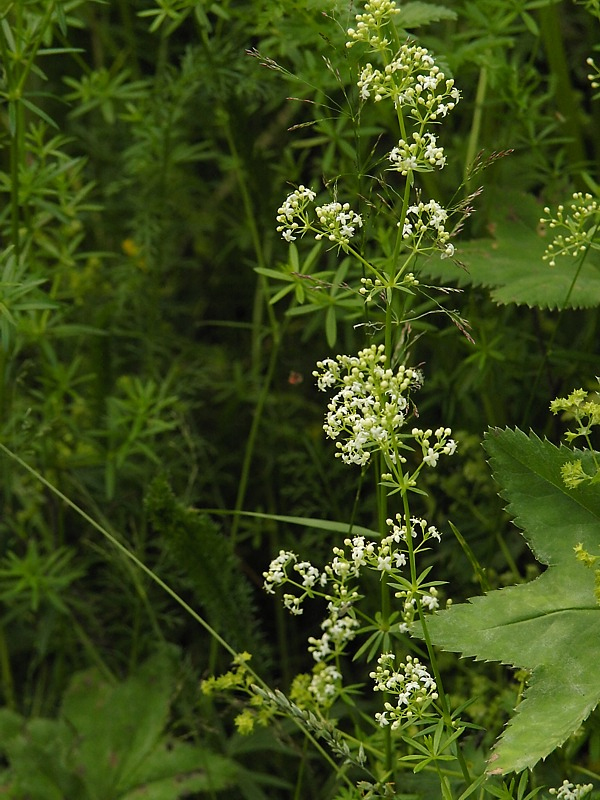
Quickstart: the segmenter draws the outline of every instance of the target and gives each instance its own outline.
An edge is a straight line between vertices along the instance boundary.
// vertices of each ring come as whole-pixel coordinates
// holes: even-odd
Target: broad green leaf
[[[9,789],[11,797],[26,797],[32,800],[63,800],[67,797],[71,800],[88,800],[81,777],[69,768],[68,757],[73,745],[73,733],[63,721],[39,718],[27,719],[7,709],[0,709],[0,751],[10,764],[9,769],[4,773],[2,789]]]
[[[595,251],[589,252],[578,274],[580,260],[570,256],[559,258],[553,268],[542,257],[549,242],[549,232],[540,228],[538,220],[543,211],[532,197],[525,195],[514,195],[497,211],[490,228],[490,237],[457,243],[457,256],[464,269],[449,259],[433,258],[423,265],[421,274],[436,281],[464,287],[470,285],[489,288],[492,299],[500,305],[515,304],[548,309],[567,308],[588,308],[600,305],[600,255]]]
[[[235,785],[237,777],[237,768],[232,760],[208,750],[190,744],[165,740],[140,764],[136,770],[127,775],[124,787],[126,792],[118,797],[122,800],[175,800],[181,797],[200,792],[214,792]]]
[[[122,683],[113,686],[94,669],[77,674],[64,698],[61,716],[78,732],[78,759],[85,765],[84,778],[91,797],[114,797],[122,786],[127,786],[128,776],[157,746],[168,718],[175,670],[173,654],[165,651],[153,657],[135,674]]]
[[[117,685],[103,678],[97,670],[88,670],[75,676],[64,698],[61,716],[57,719],[33,718],[29,720],[7,709],[0,709],[0,752],[10,764],[4,778],[11,797],[38,800],[173,800],[201,792],[213,793],[231,787],[238,779],[238,766],[231,758],[217,754],[201,746],[179,741],[164,733],[176,679],[174,648],[157,653],[135,674]]]
[[[548,569],[532,582],[496,590],[434,615],[428,624],[432,642],[442,648],[481,660],[497,661],[532,672],[524,698],[494,749],[489,768],[491,773],[505,773],[530,768],[560,745],[578,728],[600,701],[600,609],[594,595],[594,573],[575,558],[574,548],[579,542],[593,555],[600,554],[600,492],[593,486],[583,486],[567,491],[560,474],[561,465],[574,458],[573,451],[517,430],[491,430],[486,437],[485,446],[496,479],[502,488],[501,496],[508,501],[508,509],[537,559]],[[590,454],[577,451],[577,458],[590,459]]]
[[[95,668],[76,675],[63,701],[62,716],[74,733],[76,745],[72,747],[71,760],[74,774],[82,776],[89,800],[119,799],[172,800],[202,791],[212,792],[231,786],[236,780],[236,765],[232,760],[195,745],[177,741],[165,734],[176,677],[176,648],[165,648],[147,661],[135,674],[118,684],[107,682]]]

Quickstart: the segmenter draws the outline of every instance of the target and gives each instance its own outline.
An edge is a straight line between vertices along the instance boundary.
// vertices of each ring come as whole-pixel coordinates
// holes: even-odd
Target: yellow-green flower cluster
[[[556,796],[557,800],[579,800],[590,793],[593,788],[593,784],[576,784],[576,785],[565,779],[559,788],[553,788],[549,789],[549,794]]]
[[[600,221],[600,206],[597,200],[589,193],[576,192],[572,195],[571,202],[566,205],[562,204],[558,206],[554,215],[542,218],[540,222],[547,225],[552,232],[556,232],[553,239],[547,247],[543,257],[552,267],[556,265],[556,258],[562,256],[575,256],[583,254],[590,246],[594,246],[598,233],[598,228]],[[552,213],[549,207],[545,207],[544,212],[547,216]]]
[[[600,397],[597,393],[594,397],[581,388],[575,390],[565,398],[556,398],[550,405],[550,410],[555,414],[562,412],[575,421],[575,429],[565,432],[565,438],[570,445],[577,437],[583,437],[590,455],[593,472],[591,473],[584,468],[581,458],[566,461],[561,468],[561,475],[565,484],[568,488],[573,489],[584,482],[595,483],[600,480],[600,465],[597,454],[593,447],[590,437],[594,426],[600,424]]]

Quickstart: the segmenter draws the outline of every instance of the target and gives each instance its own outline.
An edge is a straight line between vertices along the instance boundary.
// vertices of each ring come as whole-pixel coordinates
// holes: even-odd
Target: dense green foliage
[[[368,675],[378,656],[389,645],[427,657],[418,640],[394,634],[380,615],[380,575],[365,576],[365,647],[348,663],[343,691],[329,709],[316,709],[306,699],[313,664],[305,638],[318,630],[320,611],[307,608],[299,622],[262,590],[263,573],[282,548],[320,565],[351,534],[382,536],[382,487],[364,470],[338,460],[322,429],[327,402],[314,385],[315,363],[381,343],[426,375],[414,402],[422,425],[451,427],[460,447],[452,461],[418,473],[422,494],[410,496],[412,513],[447,531],[441,543],[421,556],[454,608],[443,621],[467,615],[449,649],[536,670],[540,663],[504,651],[485,652],[461,601],[490,589],[493,600],[541,585],[535,578],[549,561],[543,550],[568,532],[570,547],[579,544],[573,527],[552,528],[544,545],[543,515],[560,505],[553,491],[577,506],[577,488],[553,489],[545,502],[526,493],[554,458],[564,421],[548,414],[549,402],[579,386],[594,392],[598,373],[600,109],[587,61],[600,47],[599,3],[566,0],[450,0],[446,3],[403,2],[395,22],[398,43],[414,39],[454,78],[462,100],[439,128],[448,159],[444,169],[418,172],[414,189],[454,210],[456,258],[442,258],[437,250],[414,256],[420,288],[399,282],[369,307],[357,288],[366,272],[347,247],[328,246],[320,240],[282,241],[276,212],[295,186],[314,187],[321,203],[326,195],[361,209],[360,247],[377,270],[398,255],[396,232],[379,212],[396,213],[402,192],[392,187],[386,154],[398,141],[394,106],[363,101],[356,83],[371,56],[362,44],[347,48],[348,29],[363,8],[345,0],[17,0],[0,3],[0,791],[14,798],[522,798],[566,779],[600,785],[600,718],[591,701],[509,767],[536,766],[526,778],[490,777],[484,772],[496,738],[518,703],[529,676],[498,666],[438,654],[449,703],[462,708],[461,764],[456,761],[457,743],[443,724],[414,734],[392,777],[373,720],[379,701]],[[517,445],[509,442],[506,464],[491,444],[487,452],[514,513],[526,519],[524,539],[505,512],[482,446],[485,430],[509,426],[501,441],[531,429],[546,437],[525,476],[508,464]],[[558,204],[579,225],[577,248],[548,255]],[[569,629],[575,640],[568,644],[575,669],[578,641],[593,665],[597,648],[581,617]],[[369,729],[366,751],[376,766],[365,775],[359,746],[343,749]],[[590,193],[582,220],[573,193]],[[597,528],[584,540],[593,559]],[[86,721],[91,706],[98,715],[96,733]]]

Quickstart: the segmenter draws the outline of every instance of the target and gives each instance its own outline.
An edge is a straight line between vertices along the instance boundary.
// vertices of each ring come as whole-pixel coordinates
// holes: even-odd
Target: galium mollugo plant
[[[439,581],[431,580],[429,567],[420,567],[421,556],[441,537],[437,529],[410,511],[409,495],[422,492],[417,483],[422,469],[434,469],[442,456],[452,456],[457,448],[450,429],[444,425],[425,429],[415,426],[416,407],[412,398],[424,383],[421,369],[407,366],[400,343],[394,342],[394,333],[409,320],[410,301],[421,288],[415,271],[422,260],[433,255],[455,257],[451,212],[435,199],[425,199],[417,185],[418,174],[444,168],[448,159],[434,130],[454,108],[461,97],[452,79],[446,77],[428,50],[411,40],[400,43],[392,20],[400,12],[393,0],[371,0],[348,31],[347,47],[366,47],[372,59],[360,66],[356,85],[359,103],[392,103],[398,126],[397,143],[379,163],[383,166],[379,176],[393,200],[362,213],[359,198],[321,201],[314,189],[301,184],[289,194],[277,211],[277,230],[285,241],[294,242],[307,235],[352,257],[362,274],[356,290],[363,298],[367,316],[373,300],[386,310],[382,343],[371,342],[355,355],[337,355],[319,361],[313,374],[321,391],[332,392],[323,427],[327,437],[335,441],[336,456],[349,466],[375,469],[380,522],[379,540],[350,534],[340,546],[333,546],[333,559],[321,569],[291,550],[281,550],[264,573],[264,587],[268,594],[283,589],[283,604],[293,616],[302,615],[306,599],[320,598],[327,605],[320,636],[309,636],[308,649],[315,663],[311,675],[294,687],[298,707],[302,693],[306,706],[326,720],[337,697],[346,698],[343,659],[351,653],[377,663],[368,673],[373,693],[383,699],[365,734],[388,782],[397,770],[393,752],[406,733],[442,720],[448,729],[447,748],[462,761],[454,745],[458,723],[452,718],[432,649],[428,648],[432,671],[410,652],[401,658],[400,649],[412,648],[407,635],[416,619],[426,629],[426,616],[439,608]],[[394,248],[387,259],[369,257],[370,220],[381,215],[394,234]],[[381,585],[381,608],[375,615],[369,612],[361,582],[368,572],[375,573]],[[387,510],[395,495],[402,509],[391,517]],[[358,746],[354,737],[341,733],[351,751]],[[462,760],[465,781],[469,774]]]
[[[354,90],[357,104],[391,104],[397,124],[392,150],[375,156],[372,168],[361,174],[374,176],[374,191],[350,197],[340,176],[329,181],[336,194],[324,198],[316,188],[301,184],[290,193],[277,211],[277,229],[283,240],[300,248],[303,237],[313,237],[319,245],[355,264],[355,273],[348,272],[346,289],[363,298],[366,323],[361,328],[373,335],[356,355],[337,355],[319,360],[313,374],[321,391],[330,393],[323,429],[335,445],[335,455],[351,469],[374,472],[378,510],[378,532],[368,536],[351,531],[333,547],[331,560],[319,567],[295,549],[281,549],[264,573],[264,588],[270,595],[281,591],[284,607],[295,617],[302,616],[308,601],[322,602],[326,609],[319,633],[308,636],[308,651],[313,663],[310,674],[297,676],[289,693],[249,687],[273,713],[299,720],[344,762],[337,772],[339,784],[346,781],[349,768],[363,778],[343,797],[394,797],[404,790],[398,776],[403,769],[436,772],[443,800],[486,794],[485,775],[474,778],[458,743],[466,727],[451,706],[427,629],[434,630],[442,581],[434,580],[424,559],[441,535],[416,513],[422,470],[435,469],[441,457],[454,455],[457,445],[445,424],[417,428],[418,411],[415,400],[427,370],[410,366],[405,336],[417,296],[428,293],[419,280],[419,268],[427,257],[455,259],[455,214],[466,213],[466,206],[447,208],[436,198],[426,197],[419,175],[446,168],[448,159],[437,131],[461,98],[453,80],[445,76],[429,52],[414,41],[400,41],[393,22],[399,11],[393,0],[371,0],[349,30],[347,46],[363,53]],[[567,782],[553,793],[566,797],[583,789]],[[489,791],[495,796],[513,798],[515,781],[503,793]],[[523,799],[526,781],[520,780],[517,797]],[[358,672],[362,685],[348,682]],[[417,645],[411,636],[414,632],[422,637]],[[352,698],[361,691],[361,703]]]
[[[418,296],[430,297],[419,279],[419,269],[427,258],[456,259],[454,237],[469,206],[445,207],[438,197],[427,197],[419,176],[446,168],[448,157],[442,145],[441,126],[460,100],[460,92],[426,49],[412,39],[401,41],[393,22],[399,11],[393,0],[371,0],[348,31],[347,46],[359,54],[354,93],[357,104],[389,105],[397,124],[391,149],[378,154],[379,143],[372,146],[373,162],[361,175],[362,186],[373,175],[373,190],[350,197],[340,175],[327,183],[336,187],[333,197],[303,183],[291,191],[277,211],[277,229],[283,240],[300,248],[302,239],[311,237],[334,254],[339,252],[355,266],[346,276],[345,288],[363,299],[366,323],[360,327],[372,336],[355,355],[339,354],[319,360],[313,373],[319,390],[330,393],[322,429],[335,444],[335,455],[350,469],[374,473],[378,511],[377,532],[371,536],[351,531],[333,547],[330,561],[318,567],[296,549],[281,549],[264,573],[264,588],[270,595],[281,591],[284,607],[295,617],[303,615],[307,601],[318,601],[326,607],[319,631],[308,636],[307,647],[313,666],[309,674],[296,676],[288,697],[279,691],[255,691],[272,713],[292,717],[331,747],[331,752],[365,779],[354,785],[371,797],[394,796],[402,769],[436,771],[444,800],[454,797],[454,786],[465,796],[484,784],[485,776],[473,777],[458,742],[466,727],[451,706],[427,628],[441,603],[440,586],[425,559],[441,533],[417,513],[423,470],[435,469],[442,457],[454,455],[458,446],[446,424],[419,427],[416,397],[424,383],[425,368],[409,365],[407,335]],[[344,765],[337,772],[339,782],[348,781]],[[422,639],[416,644],[411,634],[418,633]],[[352,698],[362,691],[361,704]],[[358,671],[360,684],[351,684]]]

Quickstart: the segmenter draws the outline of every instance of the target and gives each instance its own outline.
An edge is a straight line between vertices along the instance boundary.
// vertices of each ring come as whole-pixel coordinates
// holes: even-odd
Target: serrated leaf
[[[435,614],[428,623],[432,642],[442,648],[481,660],[499,661],[532,672],[525,696],[494,749],[489,772],[506,773],[532,767],[565,741],[578,728],[600,701],[600,672],[598,666],[600,647],[600,609],[594,595],[594,573],[575,558],[574,548],[579,542],[593,555],[600,553],[600,493],[592,486],[581,486],[574,490],[566,490],[560,474],[560,467],[574,456],[572,451],[518,430],[489,431],[485,443],[495,477],[502,487],[501,496],[508,501],[508,509],[537,559],[548,567],[542,575],[531,582],[494,591]],[[586,461],[592,454],[578,451],[576,455]]]
[[[526,195],[513,195],[504,207],[497,211],[490,228],[491,236],[457,244],[457,256],[467,269],[462,269],[449,259],[431,258],[422,268],[422,275],[443,283],[448,283],[463,287],[469,285],[489,288],[492,299],[500,305],[513,304],[549,309],[566,308],[589,308],[600,305],[600,256],[594,251],[589,252],[579,272],[580,260],[570,256],[557,259],[557,266],[551,267],[542,257],[550,240],[539,227],[540,208],[533,197]]]
[[[394,17],[394,21],[398,26],[406,29],[419,27],[434,22],[442,20],[452,20],[456,19],[456,13],[445,6],[437,5],[417,1],[404,4],[400,7],[400,13]]]

